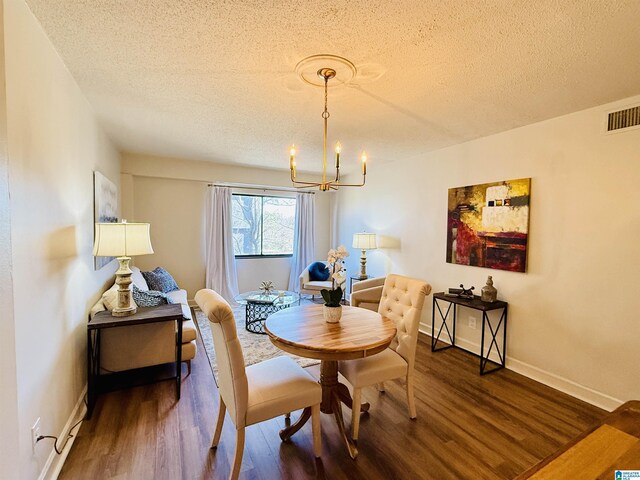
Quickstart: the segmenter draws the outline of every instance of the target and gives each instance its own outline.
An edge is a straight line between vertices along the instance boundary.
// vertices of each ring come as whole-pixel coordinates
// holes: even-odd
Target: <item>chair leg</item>
[[[245,434],[245,428],[243,427],[237,430],[236,447],[234,458],[233,466],[230,475],[230,480],[235,480],[238,478],[242,462],[244,446]]]
[[[314,453],[316,458],[320,458],[322,451],[321,432],[320,409],[320,404],[312,406],[312,421],[313,441],[313,445]]]
[[[384,382],[379,382],[377,385],[377,389],[380,393],[384,393],[385,391]]]
[[[188,376],[191,375],[191,360],[187,360],[186,362],[187,364],[188,372]]]
[[[417,415],[414,396],[413,381],[413,375],[409,374],[406,378],[406,390],[408,407],[409,411],[409,415],[411,419],[416,419]]]
[[[353,392],[352,409],[352,439],[357,440],[359,432],[359,428],[361,412],[360,408],[361,406],[361,388],[354,388]]]
[[[221,396],[220,395],[219,402],[219,408],[215,431],[211,446],[212,449],[217,447],[221,434],[225,417],[226,410],[226,406]]]

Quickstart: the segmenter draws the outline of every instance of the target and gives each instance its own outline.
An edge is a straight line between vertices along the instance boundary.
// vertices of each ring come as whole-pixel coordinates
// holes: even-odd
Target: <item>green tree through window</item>
[[[236,256],[259,256],[292,255],[294,231],[296,202],[295,198],[233,194],[232,202],[234,252]]]

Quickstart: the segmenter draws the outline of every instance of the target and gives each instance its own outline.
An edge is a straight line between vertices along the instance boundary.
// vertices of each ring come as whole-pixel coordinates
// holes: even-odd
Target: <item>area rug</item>
[[[246,366],[252,365],[268,359],[284,355],[291,356],[297,363],[303,367],[319,364],[318,360],[301,357],[289,354],[281,350],[270,342],[268,335],[258,334],[250,332],[245,329],[245,306],[240,306],[233,309],[236,322],[238,337],[242,348]],[[217,385],[218,383],[218,371],[212,335],[207,317],[199,308],[195,307],[193,311],[197,327]],[[307,303],[304,299],[301,303]]]

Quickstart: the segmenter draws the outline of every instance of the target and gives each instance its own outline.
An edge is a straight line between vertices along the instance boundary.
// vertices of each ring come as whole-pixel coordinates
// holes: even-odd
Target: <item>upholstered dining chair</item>
[[[397,330],[396,336],[389,347],[381,353],[365,358],[339,362],[339,371],[349,382],[353,388],[352,437],[355,441],[358,437],[360,420],[361,390],[367,386],[377,385],[379,390],[383,390],[385,381],[400,378],[406,378],[406,391],[409,415],[412,420],[417,416],[413,389],[415,356],[420,318],[425,298],[431,291],[431,286],[424,281],[394,274],[390,274],[386,277],[382,291],[378,312],[395,323]]]
[[[311,408],[314,453],[317,458],[321,456],[320,407],[322,392],[321,387],[315,379],[289,357],[277,357],[246,367],[241,346],[237,334],[235,319],[229,304],[218,294],[212,290],[204,289],[196,293],[195,300],[210,322],[219,374],[219,411],[211,449],[218,445],[227,409],[237,431],[235,456],[229,479],[237,479],[242,462],[245,434],[245,427],[301,409]]]
[[[378,311],[380,300],[382,296],[383,286],[385,281],[385,277],[376,277],[354,283],[353,282],[350,298],[350,305],[356,307],[365,308],[374,311]]]

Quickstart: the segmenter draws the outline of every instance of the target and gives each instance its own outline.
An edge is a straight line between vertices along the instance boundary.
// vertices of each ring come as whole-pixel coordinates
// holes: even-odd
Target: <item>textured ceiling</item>
[[[329,91],[329,140],[343,142],[343,165],[356,164],[358,151],[366,149],[373,169],[376,163],[410,158],[428,151],[640,93],[640,0],[408,1],[350,0],[341,2],[277,1],[77,0],[26,0],[88,98],[108,134],[123,151],[282,168],[288,168],[288,145],[297,144],[299,170],[315,169],[320,163],[322,135],[322,90],[302,82],[293,71],[299,60],[311,54],[328,53],[344,56],[355,64],[359,72],[349,84],[335,87]]]

